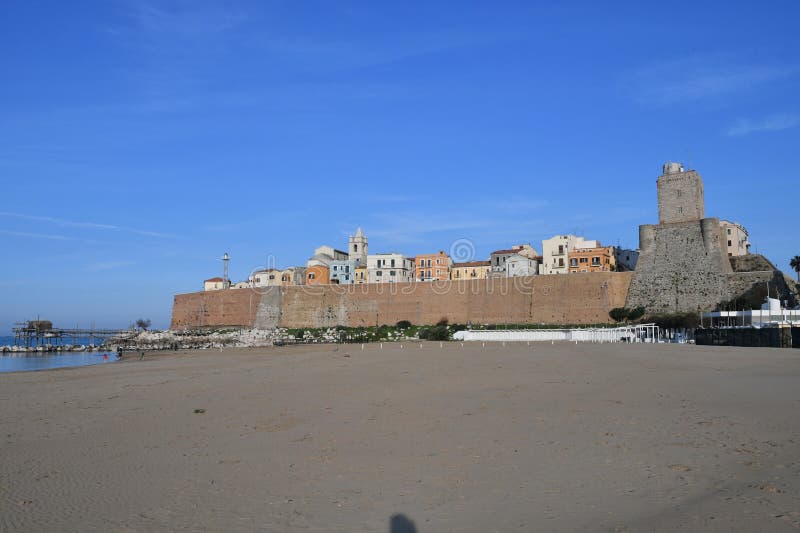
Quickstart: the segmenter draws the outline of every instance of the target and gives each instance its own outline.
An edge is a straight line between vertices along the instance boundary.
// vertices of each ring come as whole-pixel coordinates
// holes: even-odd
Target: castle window
[[[354,244],[354,252],[357,252],[358,250],[358,245],[356,244]]]
[[[728,246],[732,246],[732,241],[730,240],[728,240],[727,243]]]

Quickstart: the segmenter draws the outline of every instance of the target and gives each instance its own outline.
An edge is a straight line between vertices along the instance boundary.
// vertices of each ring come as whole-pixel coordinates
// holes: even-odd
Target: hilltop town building
[[[348,255],[345,251],[338,250],[326,245],[318,247],[314,252],[314,255],[307,261],[306,266],[309,267],[317,265],[320,266],[328,266],[332,260],[348,260]]]
[[[569,272],[574,273],[587,272],[612,271],[616,271],[616,259],[613,247],[609,246],[605,247],[600,246],[591,248],[578,248],[574,249],[568,253],[569,263]]]
[[[741,256],[750,254],[750,245],[748,231],[740,224],[724,220],[720,220],[720,224],[726,244],[727,256]]]
[[[546,274],[565,274],[569,272],[568,260],[570,251],[580,248],[595,248],[599,246],[599,242],[595,240],[587,240],[582,237],[569,234],[567,235],[557,235],[549,239],[542,241],[542,246],[543,256],[541,273]]]
[[[507,260],[514,255],[518,255],[537,262],[541,260],[541,257],[535,249],[529,244],[513,245],[510,249],[496,250],[490,254],[491,271],[490,276],[501,277],[508,277],[508,270],[506,267]],[[536,268],[538,273],[538,265]]]
[[[617,271],[623,272],[626,271],[635,271],[639,255],[639,251],[614,247],[614,252]]]
[[[451,258],[443,251],[440,251],[436,254],[424,254],[418,255],[415,259],[415,275],[417,281],[424,281],[445,280],[449,279],[449,272],[452,262]]]
[[[367,267],[365,263],[364,265],[360,265],[355,268],[354,275],[354,284],[363,284],[367,283],[368,279],[367,272]]]
[[[450,280],[483,279],[488,278],[491,270],[491,265],[490,261],[473,261],[469,262],[452,263],[450,275]]]
[[[396,253],[387,253],[383,254],[370,254],[367,259],[367,283],[389,283],[413,281],[415,272],[413,261],[402,254]]]
[[[226,283],[221,277],[215,277],[208,279],[204,280],[204,291],[222,290],[229,287],[229,282]]]
[[[350,284],[354,283],[355,277],[355,273],[358,263],[354,260],[335,260],[330,263],[329,268],[330,282],[336,284]]]
[[[504,264],[506,277],[534,276],[538,274],[539,261],[529,258],[518,253],[514,253],[506,258]]]
[[[316,264],[306,268],[305,274],[305,285],[325,285],[330,283],[329,268],[330,267],[322,265]]]

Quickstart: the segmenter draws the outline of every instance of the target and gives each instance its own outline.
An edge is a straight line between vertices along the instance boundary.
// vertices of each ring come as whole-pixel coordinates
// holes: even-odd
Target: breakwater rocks
[[[209,349],[231,347],[248,347],[271,346],[282,333],[277,330],[231,329],[223,329],[211,331],[144,331],[133,336],[117,339],[112,339],[111,344],[116,343],[119,351],[148,350]]]
[[[114,347],[107,344],[97,346],[93,345],[55,345],[33,346],[29,347],[12,345],[4,346],[0,346],[0,352],[5,353],[28,353],[35,352],[39,353],[62,352],[82,352],[105,351],[112,351]]]

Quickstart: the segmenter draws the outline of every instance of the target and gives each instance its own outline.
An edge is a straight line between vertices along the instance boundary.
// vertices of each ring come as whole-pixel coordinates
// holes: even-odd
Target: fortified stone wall
[[[730,263],[722,245],[723,241],[718,219],[708,218],[689,222],[640,226],[640,253],[634,277],[628,294],[626,307],[644,306],[651,313],[692,312],[710,310],[719,302],[727,299],[729,292],[728,274],[732,272]]]
[[[250,327],[254,324],[262,297],[260,293],[250,289],[229,289],[223,290],[201,292],[175,295],[174,299],[171,329],[201,328],[205,327],[228,326],[241,326]]]
[[[186,329],[199,327],[244,326],[268,329],[276,326],[289,327],[372,326],[407,320],[419,325],[434,324],[444,318],[451,323],[510,324],[534,323],[557,324],[609,323],[608,312],[613,308],[623,306],[633,273],[591,273],[420,283],[272,287],[266,290],[247,289],[205,292],[177,295],[174,302],[172,329]]]

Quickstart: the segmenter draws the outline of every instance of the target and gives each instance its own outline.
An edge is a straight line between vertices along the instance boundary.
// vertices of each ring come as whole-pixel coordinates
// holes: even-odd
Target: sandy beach
[[[795,531],[800,525],[800,350],[733,348],[666,345],[487,344],[434,343],[373,345],[305,346],[147,354],[142,362],[135,354],[113,365],[0,375],[0,531],[390,531],[394,515],[394,532],[492,531]]]

